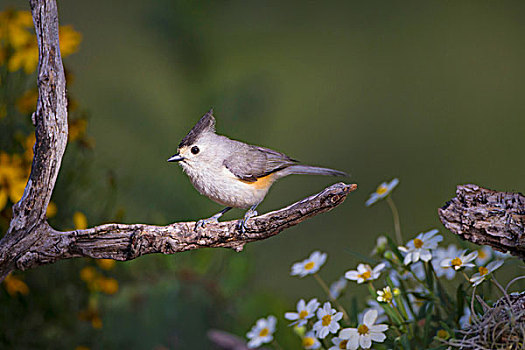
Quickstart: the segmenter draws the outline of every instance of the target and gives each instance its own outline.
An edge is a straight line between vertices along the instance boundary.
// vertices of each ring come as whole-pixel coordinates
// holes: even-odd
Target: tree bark
[[[509,252],[525,261],[525,197],[520,193],[500,192],[487,189],[471,184],[457,186],[456,196],[438,211],[440,219],[446,228],[465,239],[479,245],[488,245],[502,252]]]
[[[348,194],[356,189],[358,185],[335,184],[316,194],[288,207],[248,220],[246,233],[242,234],[237,231],[235,221],[209,225],[194,232],[194,222],[175,223],[165,226],[138,224],[107,224],[83,230],[63,232],[57,231],[48,225],[45,215],[60,168],[68,137],[66,88],[64,72],[59,47],[59,28],[56,0],[30,0],[39,49],[38,87],[39,95],[36,111],[32,117],[36,128],[36,140],[30,176],[21,200],[13,206],[13,217],[6,235],[0,240],[0,282],[14,269],[23,270],[65,259],[77,257],[110,258],[118,260],[130,260],[146,254],[157,253],[169,254],[206,247],[223,247],[241,251],[246,243],[268,238],[315,215],[328,211],[342,203]]]

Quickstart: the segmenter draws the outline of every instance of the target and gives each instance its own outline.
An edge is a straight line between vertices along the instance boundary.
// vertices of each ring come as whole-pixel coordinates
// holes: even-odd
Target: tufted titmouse
[[[216,222],[225,213],[233,207],[240,208],[249,208],[243,219],[239,220],[238,228],[241,232],[245,232],[245,224],[248,219],[257,215],[256,208],[262,201],[273,183],[278,179],[291,174],[303,174],[341,176],[348,176],[346,173],[331,169],[298,164],[298,162],[284,154],[267,148],[251,145],[222,136],[215,133],[215,119],[213,115],[213,109],[206,113],[180,142],[177,153],[168,159],[168,162],[178,162],[189,177],[192,184],[199,192],[216,202],[227,207],[210,218],[199,220],[194,228],[203,227],[209,223]]]

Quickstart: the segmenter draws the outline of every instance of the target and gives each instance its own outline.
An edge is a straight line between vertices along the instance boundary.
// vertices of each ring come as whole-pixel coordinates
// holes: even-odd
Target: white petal
[[[378,324],[369,327],[371,333],[372,332],[376,333],[379,332],[384,332],[388,329],[388,325],[384,324]]]
[[[377,265],[373,270],[373,272],[378,273],[376,272],[380,272],[385,268],[385,264],[383,263],[381,263]]]
[[[426,262],[430,261],[432,257],[432,255],[429,250],[425,249],[421,249],[421,260],[425,261]]]
[[[344,339],[346,340],[351,338],[353,335],[357,335],[357,329],[355,328],[344,328],[346,329],[342,329],[339,333],[339,338]]]
[[[420,249],[417,249],[412,252],[412,262],[417,262],[419,260],[420,256]]]
[[[356,329],[356,332],[351,334],[350,338],[348,339],[347,348],[348,349],[354,350],[358,349],[359,345],[359,336]]]
[[[352,270],[345,272],[345,278],[349,279],[350,280],[357,280],[359,275],[358,271]]]
[[[478,254],[478,252],[476,251],[474,251],[472,252],[466,256],[462,260],[465,262],[469,262],[477,258]]]
[[[502,260],[498,260],[491,262],[487,265],[487,269],[491,272],[497,269],[501,266],[503,265],[504,261]]]
[[[273,332],[275,329],[276,324],[277,320],[275,316],[271,315],[269,316],[268,317],[268,328]]]
[[[440,264],[441,267],[451,267],[452,263],[452,259],[450,258],[446,258],[448,259],[443,259]]]
[[[324,327],[319,331],[318,336],[319,338],[323,339],[328,335],[329,331],[328,327]]]
[[[378,342],[382,342],[386,339],[386,335],[385,335],[382,333],[380,333],[370,332],[370,337],[372,341]]]
[[[337,312],[334,316],[333,314],[332,320],[336,322],[340,320],[342,318],[343,314],[342,312]]]
[[[371,347],[372,342],[370,336],[371,335],[361,335],[360,339],[359,340],[360,345],[363,349],[367,349]]]
[[[412,253],[409,252],[405,257],[404,260],[404,265],[409,265],[412,261]]]
[[[369,328],[373,325],[377,318],[378,313],[377,311],[372,309],[366,312],[363,319],[363,323]]]
[[[336,322],[331,322],[329,326],[328,326],[330,333],[335,333],[340,329],[340,325]]]
[[[284,316],[285,318],[285,319],[293,321],[299,319],[299,315],[298,313],[290,312],[286,312]]]
[[[304,299],[300,299],[297,304],[297,311],[299,311],[299,312],[306,309],[305,301]]]

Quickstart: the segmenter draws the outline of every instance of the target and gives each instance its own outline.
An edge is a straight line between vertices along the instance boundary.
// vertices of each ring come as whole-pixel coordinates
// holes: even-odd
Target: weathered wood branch
[[[457,186],[456,196],[438,211],[440,219],[446,228],[463,238],[479,245],[488,245],[502,252],[508,252],[525,260],[525,197],[521,193],[499,192],[487,189],[471,184]]]
[[[337,183],[312,196],[295,203],[285,208],[250,219],[246,224],[247,232],[241,233],[236,227],[237,221],[221,222],[217,224],[209,224],[203,229],[194,230],[195,222],[183,222],[175,223],[165,226],[158,226],[142,224],[107,224],[87,229],[64,232],[58,232],[47,226],[43,239],[36,243],[27,251],[18,257],[16,268],[23,270],[65,259],[77,257],[108,258],[122,261],[131,260],[144,255],[154,253],[170,254],[207,247],[213,248],[218,247],[231,248],[237,251],[241,251],[246,243],[266,239],[313,216],[330,210],[342,203],[350,192],[356,189],[356,185],[347,185],[343,183]]]
[[[6,235],[0,241],[0,282],[9,273],[15,269],[23,270],[65,259],[78,257],[109,258],[120,260],[130,260],[146,254],[157,253],[168,254],[207,247],[223,247],[241,251],[246,243],[268,238],[315,215],[328,211],[342,203],[348,194],[356,189],[358,185],[335,184],[317,194],[285,208],[250,219],[247,223],[247,231],[241,234],[236,228],[236,221],[222,222],[194,232],[194,222],[175,223],[167,226],[158,226],[142,224],[107,224],[83,230],[64,232],[57,231],[48,225],[45,214],[56,181],[67,142],[67,107],[65,78],[60,53],[58,31],[58,14],[55,0],[30,0],[39,48],[39,62],[38,77],[39,97],[36,111],[33,117],[36,128],[36,139],[31,173],[22,198],[13,208],[13,217]]]
[[[67,107],[65,78],[59,46],[59,36],[58,13],[55,1],[31,0],[30,2],[39,50],[38,85],[39,95],[36,112],[33,117],[36,124],[36,142],[34,148],[34,156],[30,176],[21,200],[13,206],[13,216],[8,231],[0,242],[0,281],[10,272],[14,267],[18,252],[26,251],[37,241],[41,240],[43,231],[39,228],[44,225],[47,206],[50,200],[67,142]]]

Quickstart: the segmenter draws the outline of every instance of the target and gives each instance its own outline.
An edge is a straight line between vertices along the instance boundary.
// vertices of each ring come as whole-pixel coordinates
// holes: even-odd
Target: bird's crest
[[[189,146],[195,143],[199,136],[206,132],[215,132],[215,119],[213,116],[213,109],[210,109],[196,124],[190,131],[182,140],[179,145],[179,149],[184,146]]]

